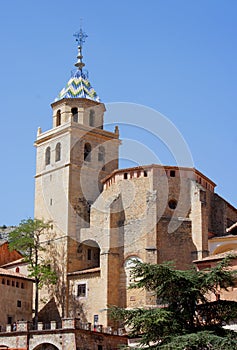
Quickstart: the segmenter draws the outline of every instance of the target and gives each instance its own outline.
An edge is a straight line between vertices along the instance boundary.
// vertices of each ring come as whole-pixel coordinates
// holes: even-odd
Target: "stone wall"
[[[0,277],[0,325],[1,329],[6,329],[6,325],[10,323],[12,324],[18,320],[31,320],[32,316],[32,302],[33,282],[27,279],[21,278],[10,274],[6,275],[1,274]]]
[[[45,349],[46,350],[94,350],[102,349],[107,350],[114,350],[118,349],[123,345],[127,345],[127,337],[122,335],[121,330],[105,329],[101,326],[95,331],[92,331],[90,324],[82,324],[79,320],[73,319],[63,319],[62,326],[59,330],[55,321],[47,325],[40,323],[38,325],[38,330],[31,330],[31,323],[18,321],[17,326],[17,330],[13,331],[9,327],[6,332],[0,332],[0,342],[1,346],[10,348],[11,349],[27,349],[32,350],[36,349],[41,350]]]

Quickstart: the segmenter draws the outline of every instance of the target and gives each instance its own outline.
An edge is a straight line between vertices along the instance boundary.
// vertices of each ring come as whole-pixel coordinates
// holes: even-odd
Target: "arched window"
[[[55,162],[60,161],[61,157],[61,143],[57,143],[55,151],[55,161],[57,161]]]
[[[91,160],[91,145],[88,143],[86,143],[84,147],[84,160],[88,162],[92,161]]]
[[[98,161],[103,162],[105,161],[105,150],[103,146],[100,146],[99,148],[98,157]]]
[[[89,125],[93,127],[94,127],[95,123],[95,112],[92,108],[90,111],[89,118]]]
[[[134,281],[133,277],[132,270],[136,264],[136,261],[142,262],[142,260],[136,256],[131,256],[126,260],[124,265],[125,269],[126,281],[126,286],[129,287]]]
[[[56,127],[61,125],[61,110],[58,110],[56,116]]]
[[[71,109],[72,116],[73,118],[73,122],[79,123],[78,122],[78,108],[75,107]]]
[[[51,151],[50,147],[48,147],[46,148],[45,157],[45,165],[49,165],[50,163],[50,155]]]

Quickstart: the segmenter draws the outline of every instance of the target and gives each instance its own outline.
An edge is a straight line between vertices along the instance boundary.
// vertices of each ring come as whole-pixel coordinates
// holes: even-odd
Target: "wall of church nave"
[[[226,229],[231,226],[236,222],[237,222],[237,210],[233,207],[217,194],[213,194],[212,198],[210,214],[211,219],[211,223],[210,232],[214,233],[215,235],[220,236],[224,235],[226,233]]]
[[[192,237],[191,225],[191,221],[187,219],[179,223],[178,229],[172,232],[168,232],[168,226],[170,223],[170,219],[163,218],[158,222],[157,227],[157,246],[158,264],[167,261],[173,261],[177,269],[189,269],[196,255],[196,247],[193,242]]]

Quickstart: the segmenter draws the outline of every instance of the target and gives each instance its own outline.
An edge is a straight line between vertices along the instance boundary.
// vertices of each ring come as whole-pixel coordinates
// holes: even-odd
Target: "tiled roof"
[[[100,100],[97,94],[94,89],[91,85],[86,75],[79,70],[77,70],[72,76],[66,85],[61,91],[55,100],[56,101],[58,101],[64,98],[84,98],[99,102]]]
[[[25,263],[24,258],[20,258],[20,259],[15,260],[2,265],[0,266],[3,268],[7,267],[22,264],[20,265],[25,264],[26,264],[26,261]]]

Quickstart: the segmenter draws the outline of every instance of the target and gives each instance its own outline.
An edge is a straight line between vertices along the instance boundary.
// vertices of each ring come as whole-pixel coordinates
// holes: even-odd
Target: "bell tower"
[[[52,129],[44,132],[39,127],[35,143],[36,151],[35,200],[35,217],[43,220],[52,222],[52,240],[55,246],[55,260],[60,261],[62,281],[61,290],[67,290],[67,273],[77,269],[75,256],[80,240],[80,229],[90,226],[90,207],[102,191],[101,179],[105,177],[118,167],[119,132],[117,126],[114,133],[104,130],[104,118],[105,106],[101,101],[89,81],[88,74],[84,69],[82,50],[86,35],[81,29],[75,36],[78,43],[78,51],[76,69],[72,74],[70,79],[52,104]],[[62,309],[62,316],[66,316],[66,291],[63,297],[57,296]]]

